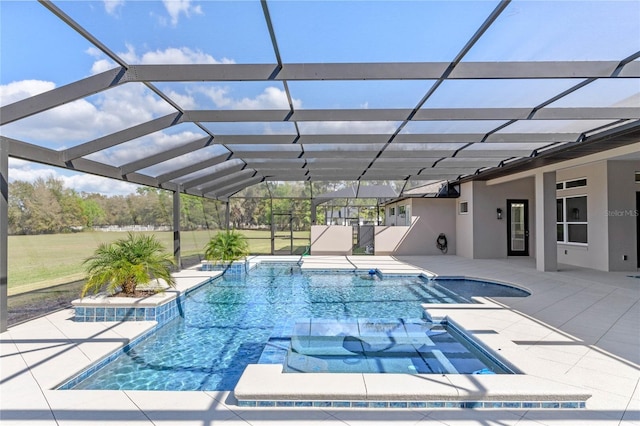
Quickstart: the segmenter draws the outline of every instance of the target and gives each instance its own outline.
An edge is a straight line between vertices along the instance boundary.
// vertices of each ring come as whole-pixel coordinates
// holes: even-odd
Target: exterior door
[[[528,211],[528,200],[507,200],[507,227],[508,248],[507,252],[508,256],[529,256],[529,234]]]

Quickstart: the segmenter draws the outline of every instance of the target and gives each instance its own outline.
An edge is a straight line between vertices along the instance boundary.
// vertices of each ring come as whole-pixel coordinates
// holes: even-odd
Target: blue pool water
[[[342,320],[308,319],[294,321],[289,338],[271,338],[268,343],[282,349],[280,353],[285,372],[300,373],[398,373],[421,374],[500,374],[510,372],[460,335],[455,332],[453,328],[445,325],[431,323],[417,319],[377,319],[359,318]],[[273,351],[268,349],[263,354],[260,362],[270,363],[268,359],[274,357]],[[263,355],[269,353],[267,358]]]
[[[441,283],[414,277],[371,279],[367,274],[325,273],[302,273],[295,267],[281,265],[255,268],[243,279],[218,279],[187,296],[183,306],[183,315],[170,322],[141,343],[74,387],[75,389],[178,390],[232,390],[247,364],[257,363],[274,332],[298,318],[337,320],[360,318],[386,318],[421,323],[423,312],[420,303],[466,303],[475,292],[466,292],[465,288],[473,288],[475,283],[465,283],[460,280],[446,280]],[[511,296],[524,294],[507,294],[517,289],[492,285],[482,290],[482,295]],[[447,287],[458,287],[459,295]]]

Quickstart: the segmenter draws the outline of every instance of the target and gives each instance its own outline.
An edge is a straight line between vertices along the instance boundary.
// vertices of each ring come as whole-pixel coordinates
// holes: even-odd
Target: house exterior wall
[[[528,200],[529,242],[529,255],[533,257],[535,252],[535,185],[533,177],[500,184],[489,185],[484,181],[475,181],[464,183],[461,187],[461,196],[458,203],[468,201],[468,214],[461,214],[458,207],[456,218],[456,227],[458,255],[470,258],[482,259],[491,258],[506,258],[508,245],[507,236],[507,199],[519,199]],[[503,220],[497,220],[497,208],[501,208],[503,212]]]
[[[407,226],[408,219],[405,212],[404,215],[400,213],[400,207],[404,205],[405,209],[408,205],[411,210],[412,200],[408,199],[404,199],[397,202],[392,203],[385,206],[385,226]],[[390,213],[392,210],[395,212],[392,216]]]
[[[472,181],[461,184],[461,196],[456,199],[406,199],[386,206],[386,226],[375,226],[375,255],[430,255],[441,254],[435,243],[439,234],[444,233],[448,240],[448,253],[475,259],[507,258],[507,199],[529,200],[529,257],[536,256],[536,193],[534,176],[522,176],[514,180],[499,182]],[[587,196],[587,222],[588,244],[557,242],[556,249],[558,263],[608,271],[636,271],[638,267],[637,239],[637,219],[636,192],[640,192],[640,183],[635,182],[635,173],[640,172],[640,160],[626,160],[599,159],[585,164],[577,164],[555,170],[557,183],[586,178],[588,186],[558,190],[555,197]],[[352,237],[351,227],[319,227],[312,229],[312,254],[350,254]],[[405,221],[399,214],[401,204],[412,214],[411,226],[404,226]],[[498,220],[496,216],[497,207],[503,210],[503,220]],[[467,202],[467,213],[460,212],[460,204]],[[394,208],[395,216],[388,215],[390,206]]]
[[[507,199],[519,199],[528,200],[529,242],[529,253],[532,258],[535,251],[535,185],[533,177],[508,183],[496,185],[486,185],[486,182],[480,181],[476,187],[474,217],[474,257],[479,259],[486,258],[506,258],[508,245],[507,236]],[[503,219],[498,221],[496,209],[501,208],[503,212]]]
[[[442,253],[436,246],[436,240],[439,234],[443,233],[447,236],[448,248],[448,254],[456,254],[456,221],[455,217],[456,199],[434,198],[414,198],[400,201],[386,207],[388,212],[390,207],[395,206],[397,218],[398,205],[410,205],[412,220],[410,226],[392,225],[375,227],[375,255],[433,255]],[[390,221],[386,223],[394,223]]]
[[[456,224],[456,251],[457,255],[468,258],[473,258],[474,250],[473,251],[474,237],[473,215],[474,209],[474,192],[473,188],[476,182],[467,182],[462,184],[460,189],[461,195],[456,201],[456,210],[455,214]],[[460,213],[460,204],[467,202],[468,212],[464,213]]]
[[[558,263],[608,271],[609,265],[609,244],[608,233],[609,221],[607,216],[608,204],[607,161],[599,161],[565,169],[557,170],[556,175],[557,182],[587,178],[587,187],[574,188],[556,191],[557,197],[587,195],[587,245],[583,245],[559,242],[557,245]]]
[[[640,171],[640,161],[619,161],[613,160],[607,162],[607,194],[608,206],[605,214],[608,225],[608,266],[610,271],[636,271],[638,267],[637,259],[636,230],[638,213],[636,203],[636,192],[640,190],[640,183],[635,183],[635,173]],[[626,255],[626,260],[622,257]]]

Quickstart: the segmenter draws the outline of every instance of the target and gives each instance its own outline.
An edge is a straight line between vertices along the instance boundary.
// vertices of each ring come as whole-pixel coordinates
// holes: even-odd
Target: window
[[[464,201],[459,203],[459,214],[467,214],[468,212],[468,202]]]
[[[402,205],[398,207],[398,214],[401,216],[405,215],[406,211],[406,206]]]
[[[636,183],[640,183],[640,172],[635,172],[635,181]]]
[[[557,199],[557,241],[564,243],[588,244],[587,223],[587,196],[577,196],[575,197],[566,197]]]
[[[392,216],[396,215],[395,214],[395,207],[390,207],[389,211],[389,215]]]
[[[565,184],[565,188],[567,189],[581,187],[586,187],[587,185],[587,180],[585,179],[576,179],[578,180],[567,181]]]
[[[587,186],[587,179],[585,178],[579,178],[581,179],[576,179],[568,181],[560,182],[559,181],[556,185],[556,189],[559,190],[576,188],[585,187]]]

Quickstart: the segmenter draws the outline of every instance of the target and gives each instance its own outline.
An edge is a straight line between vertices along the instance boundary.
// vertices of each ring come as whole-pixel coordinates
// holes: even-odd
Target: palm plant
[[[236,230],[228,230],[219,232],[209,241],[205,247],[205,259],[214,261],[215,264],[221,263],[224,264],[230,263],[241,259],[249,254],[249,247],[245,236]]]
[[[138,285],[149,284],[153,278],[165,280],[171,287],[175,286],[175,282],[171,274],[171,268],[176,264],[171,254],[166,252],[164,246],[152,235],[135,234],[129,233],[127,238],[120,239],[110,244],[102,243],[95,251],[93,255],[84,261],[88,275],[80,296],[84,297],[87,293],[97,293],[104,290],[109,294],[114,294],[119,288],[124,296],[134,296]]]

